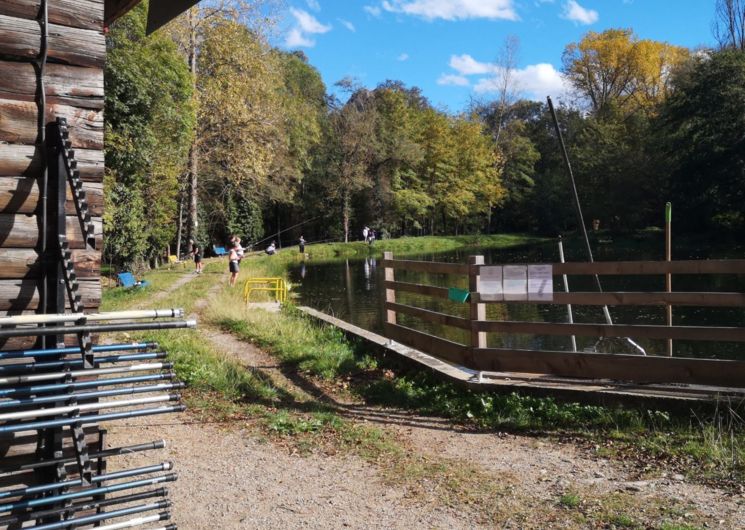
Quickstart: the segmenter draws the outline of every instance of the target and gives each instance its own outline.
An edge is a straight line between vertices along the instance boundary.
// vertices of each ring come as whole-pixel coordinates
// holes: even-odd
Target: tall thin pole
[[[665,209],[665,234],[666,262],[672,262],[671,227],[672,207],[671,202],[667,202]],[[672,318],[672,306],[669,302],[666,306],[667,325],[672,327],[673,323]],[[672,293],[672,274],[667,272],[665,281],[666,285],[666,293]],[[667,339],[667,354],[669,357],[673,357],[673,343],[672,339]]]
[[[563,264],[565,261],[563,246],[563,242],[561,236],[559,236],[558,245],[560,258],[560,262]],[[567,315],[569,324],[573,324],[573,315],[572,308],[571,304],[567,304]],[[563,282],[565,292],[569,293],[568,279],[566,274],[562,274]],[[570,337],[573,352],[577,352],[577,347],[576,338],[573,334]]]

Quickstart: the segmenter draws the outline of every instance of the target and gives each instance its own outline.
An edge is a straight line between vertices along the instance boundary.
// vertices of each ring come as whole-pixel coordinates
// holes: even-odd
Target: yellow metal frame
[[[244,303],[248,304],[250,300],[250,296],[252,292],[257,291],[274,292],[276,302],[281,303],[286,302],[288,289],[285,280],[280,277],[261,277],[257,278],[250,278],[246,280],[243,290]]]

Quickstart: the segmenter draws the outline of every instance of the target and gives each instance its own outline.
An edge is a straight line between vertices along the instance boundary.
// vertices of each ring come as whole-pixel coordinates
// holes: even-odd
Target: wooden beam
[[[16,249],[0,248],[0,279],[30,279],[39,277],[41,264],[38,252],[33,249]],[[74,249],[71,254],[77,278],[96,278],[100,277],[101,255],[99,251],[84,249]]]
[[[590,292],[575,292],[565,293],[554,293],[551,301],[522,300],[508,302],[512,303],[547,304],[564,305],[568,304],[577,305],[596,305],[663,306],[667,304],[682,306],[715,307],[740,307],[745,305],[745,293],[703,292],[606,292],[602,293]],[[480,301],[479,293],[472,293],[472,297]],[[502,301],[493,301],[485,300],[484,303],[506,303]]]
[[[48,103],[67,105],[88,109],[102,110],[104,106],[104,89],[103,70],[99,68],[90,68],[50,63],[45,69],[45,86]],[[37,74],[33,65],[27,62],[0,61],[0,99],[35,102],[38,82]]]
[[[0,280],[0,311],[17,311],[34,310],[38,308],[39,297],[38,288],[38,281],[25,279],[23,280]],[[82,279],[79,281],[80,287],[80,292],[84,308],[88,311],[99,307],[101,299],[101,284],[99,279],[92,279],[90,280]]]
[[[465,264],[438,262],[415,261],[409,260],[388,260],[384,259],[381,263],[382,267],[387,267],[395,269],[420,272],[462,275],[469,275],[469,265]]]
[[[38,177],[41,172],[41,150],[33,146],[0,144],[0,176],[21,176]],[[104,155],[102,150],[95,150],[77,149],[75,155],[82,180],[96,182],[102,182],[104,170]]]
[[[29,177],[0,177],[0,211],[4,213],[27,214],[35,214],[39,205],[40,196],[37,179]],[[101,217],[103,212],[103,183],[86,182],[83,186],[91,215],[95,217]],[[71,188],[67,185],[67,201],[65,205],[66,215],[76,215],[76,209],[73,201]]]
[[[74,148],[93,149],[102,150],[104,142],[104,131],[103,112],[90,109],[82,109],[60,104],[48,104],[46,110],[46,122],[52,122],[58,117],[66,118],[68,123],[70,138]],[[0,116],[0,141],[15,144],[35,145],[38,137],[38,115],[39,111],[36,103],[21,101],[0,99],[0,108],[2,112]]]
[[[605,275],[646,275],[679,274],[745,274],[745,260],[683,260],[670,262],[662,261],[635,261],[613,262],[576,262],[556,263],[552,264],[554,275],[588,275],[592,274]]]
[[[385,281],[384,285],[386,289],[392,289],[397,291],[401,291],[414,293],[442,299],[448,299],[448,290],[447,288],[395,281]]]
[[[731,327],[677,326],[634,325],[580,324],[537,322],[500,321],[473,322],[474,328],[486,332],[511,333],[520,334],[568,336],[573,335],[600,337],[622,337],[637,338],[714,341],[727,341],[740,342],[745,341],[745,328]]]
[[[679,383],[741,388],[745,387],[745,361],[722,360],[612,354],[603,354],[485,348],[474,351],[474,363],[470,368],[488,371],[537,373],[589,379],[608,379],[622,381],[633,381],[639,383]]]
[[[24,215],[0,214],[0,248],[36,248],[39,243],[39,227],[37,217]],[[67,237],[71,248],[84,248],[85,242],[77,216],[68,216],[66,220],[67,224]],[[96,240],[100,241],[102,237],[102,222],[100,218],[93,218]]]
[[[82,66],[102,68],[106,57],[105,39],[102,32],[49,24],[49,41],[48,58],[62,63]],[[0,54],[28,60],[33,60],[39,55],[41,42],[39,25],[36,21],[0,15]]]
[[[125,14],[139,3],[141,0],[105,0],[105,22],[106,26],[111,25],[116,20]]]
[[[396,341],[414,348],[439,358],[462,365],[466,362],[469,356],[469,348],[465,345],[444,339],[406,327],[395,324],[386,323],[384,326],[386,336]]]
[[[405,314],[418,318],[425,321],[454,327],[471,331],[471,323],[469,319],[459,317],[402,304],[398,303],[391,303],[389,302],[385,304],[386,309]]]
[[[53,0],[48,3],[48,18],[50,23],[71,27],[101,31],[103,27],[104,5],[104,0]],[[4,15],[33,20],[38,16],[42,0],[1,0],[0,5],[0,15]]]

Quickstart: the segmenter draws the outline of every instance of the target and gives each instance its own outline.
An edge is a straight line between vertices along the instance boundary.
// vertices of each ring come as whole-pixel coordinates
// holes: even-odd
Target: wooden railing
[[[499,299],[499,295],[485,296],[481,287],[484,262],[481,256],[471,257],[468,264],[459,264],[394,260],[392,253],[386,253],[382,264],[385,268],[386,314],[385,333],[390,338],[434,356],[475,370],[543,374],[573,378],[606,379],[643,383],[677,383],[738,388],[745,388],[745,361],[648,355],[492,348],[487,346],[487,333],[502,333],[550,336],[627,337],[634,339],[664,339],[697,341],[745,342],[744,327],[573,323],[497,320],[486,320],[486,303],[509,303],[596,306],[658,306],[745,307],[745,292],[552,292],[535,296],[527,291],[516,299]],[[745,259],[665,262],[642,261],[550,264],[550,276],[573,275],[678,275],[745,274]],[[397,302],[396,292],[406,292],[442,300],[453,299],[450,288],[395,280],[395,271],[410,271],[467,277],[469,314],[466,318]],[[464,344],[402,325],[396,320],[399,313],[425,322],[457,328],[469,332],[470,339]]]

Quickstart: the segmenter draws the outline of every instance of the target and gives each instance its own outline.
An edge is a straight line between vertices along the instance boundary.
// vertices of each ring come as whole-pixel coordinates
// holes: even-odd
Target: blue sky
[[[330,90],[336,81],[350,75],[369,88],[389,79],[400,80],[410,86],[418,86],[434,105],[456,112],[462,110],[472,97],[489,100],[496,96],[493,90],[494,64],[507,37],[516,36],[519,42],[516,79],[523,97],[544,100],[547,94],[559,99],[565,88],[559,72],[562,52],[568,43],[577,41],[588,31],[602,31],[609,28],[632,28],[639,37],[663,41],[691,48],[714,45],[711,29],[715,0],[288,0],[276,44],[288,50],[302,50],[321,73]]]

